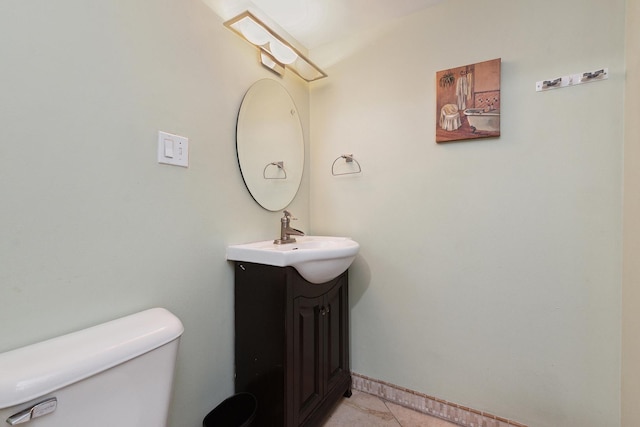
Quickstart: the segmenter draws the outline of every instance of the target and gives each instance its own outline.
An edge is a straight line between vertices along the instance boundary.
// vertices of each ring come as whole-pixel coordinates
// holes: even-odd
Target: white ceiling
[[[387,22],[418,11],[445,0],[203,0],[225,20],[230,18],[247,9],[256,12],[257,16],[265,15],[281,27],[307,49],[312,49],[335,40],[342,39],[365,29],[379,26]]]

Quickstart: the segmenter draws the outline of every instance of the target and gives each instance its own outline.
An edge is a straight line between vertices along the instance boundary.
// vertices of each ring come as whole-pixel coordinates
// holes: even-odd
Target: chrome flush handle
[[[6,421],[9,425],[15,425],[28,422],[35,418],[37,418],[51,413],[55,411],[57,407],[57,398],[53,397],[34,405],[33,406],[13,415],[9,417]]]

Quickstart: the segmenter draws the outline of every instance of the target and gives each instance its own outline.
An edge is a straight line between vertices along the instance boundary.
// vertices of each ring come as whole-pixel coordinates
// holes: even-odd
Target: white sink
[[[326,282],[340,275],[350,266],[359,250],[359,244],[351,239],[346,237],[314,236],[296,236],[296,243],[278,245],[274,244],[273,240],[228,246],[226,253],[227,260],[242,261],[281,267],[292,266],[299,272],[301,276],[311,283],[318,284]]]

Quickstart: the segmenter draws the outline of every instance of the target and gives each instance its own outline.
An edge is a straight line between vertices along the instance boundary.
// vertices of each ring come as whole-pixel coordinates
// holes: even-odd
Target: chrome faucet
[[[304,236],[304,233],[301,231],[290,227],[290,221],[298,219],[292,217],[290,212],[284,209],[284,215],[281,219],[281,238],[274,240],[274,244],[282,244],[295,243],[296,239],[290,236]]]

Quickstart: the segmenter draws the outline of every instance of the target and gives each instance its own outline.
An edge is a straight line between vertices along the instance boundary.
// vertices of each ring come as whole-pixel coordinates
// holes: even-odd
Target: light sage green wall
[[[635,427],[640,425],[640,406],[638,402],[640,398],[640,340],[638,336],[638,325],[640,325],[640,290],[637,286],[640,282],[640,213],[640,122],[637,118],[640,112],[640,0],[627,0],[626,43],[625,129],[624,160],[624,239],[622,319],[622,427]]]
[[[235,154],[235,121],[244,92],[259,78],[278,78],[258,65],[255,50],[222,26],[222,20],[200,0],[153,0],[90,2],[78,0],[0,2],[0,127],[4,143],[0,144],[0,338],[1,352],[158,305],[167,308],[183,320],[185,330],[180,349],[170,427],[200,426],[206,413],[233,391],[233,270],[225,259],[225,245],[278,236],[280,214],[265,211],[254,202],[243,185]],[[158,129],[190,137],[190,165],[188,169],[156,164]],[[293,76],[281,80],[296,101],[308,142],[309,106],[308,86]],[[301,229],[308,229],[308,172],[303,179],[301,194],[291,206]]]
[[[313,50],[312,57],[327,66],[330,78],[311,87],[312,142],[311,217],[314,232],[353,236],[362,246],[351,273],[351,355],[353,371],[537,427],[599,427],[620,425],[620,386],[623,109],[625,1],[589,2],[581,1],[450,0],[368,34]],[[435,73],[440,70],[502,57],[502,134],[500,138],[447,144],[435,144]],[[536,94],[535,81],[596,69],[608,66],[611,77],[606,81]],[[331,162],[343,153],[353,153],[362,165],[362,175],[331,177]]]

